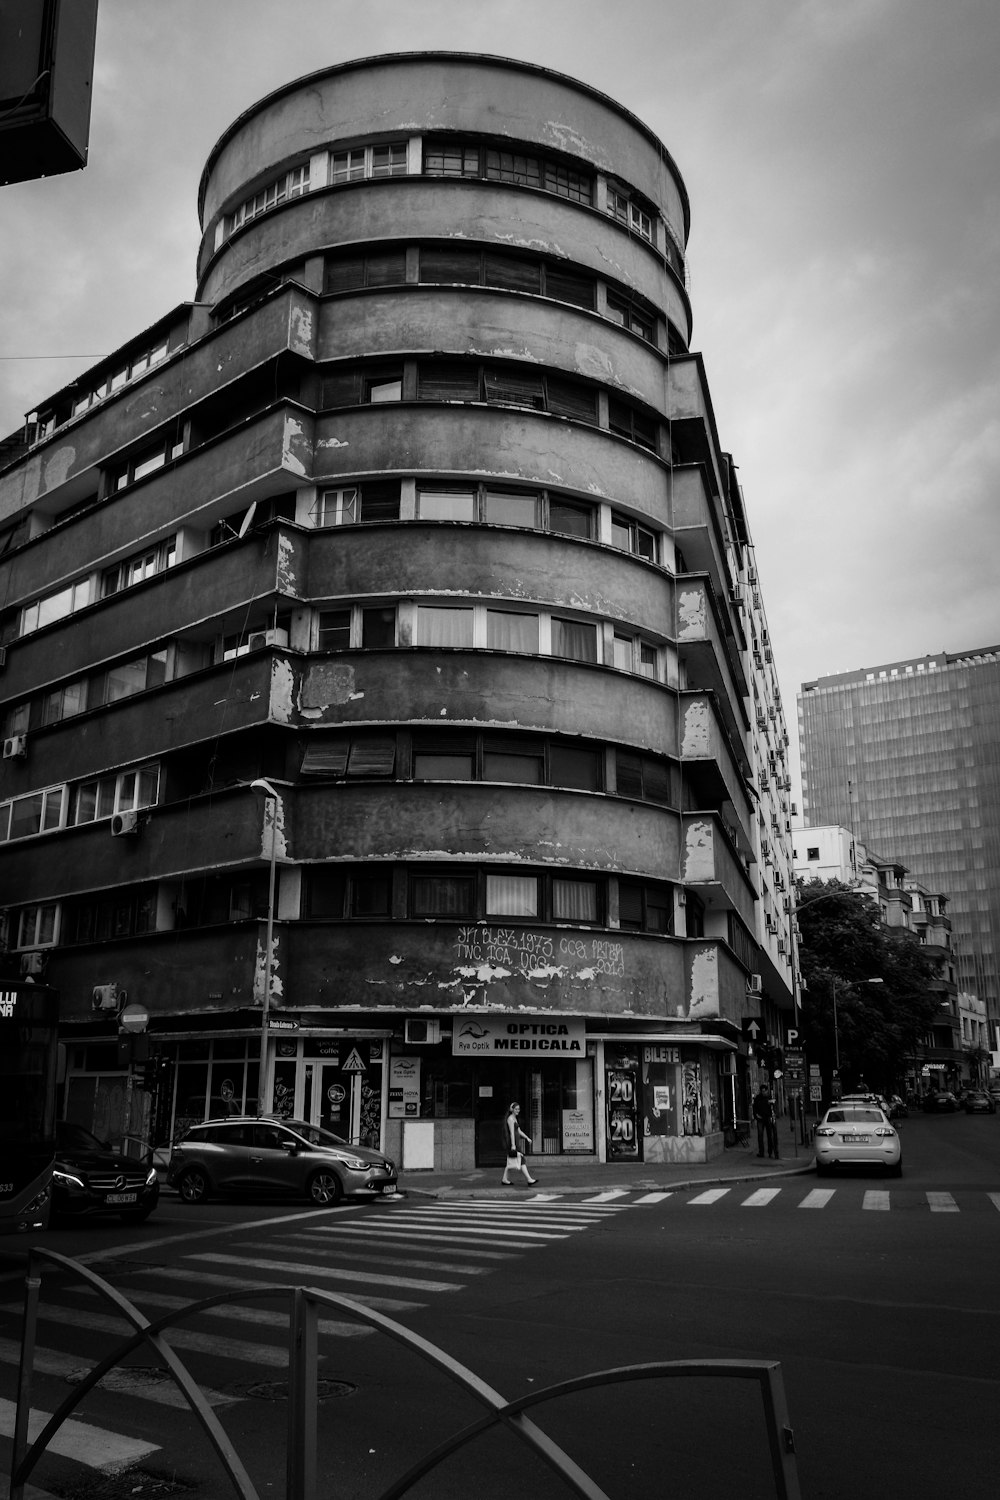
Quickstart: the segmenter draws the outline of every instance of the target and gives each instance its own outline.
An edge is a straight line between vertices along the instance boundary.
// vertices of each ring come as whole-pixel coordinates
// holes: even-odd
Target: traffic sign
[[[742,1022],[742,1028],[743,1034],[752,1045],[766,1040],[766,1030],[760,1017],[743,1017]]]

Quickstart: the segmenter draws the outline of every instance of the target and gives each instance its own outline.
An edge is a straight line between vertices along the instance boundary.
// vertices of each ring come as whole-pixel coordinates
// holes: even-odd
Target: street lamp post
[[[257,1113],[260,1117],[267,1112],[267,1075],[269,1056],[269,1020],[273,973],[273,936],[275,897],[278,807],[280,802],[279,794],[269,782],[261,778],[251,782],[251,790],[262,793],[271,805],[270,848],[265,967],[260,1029],[260,1044]]]

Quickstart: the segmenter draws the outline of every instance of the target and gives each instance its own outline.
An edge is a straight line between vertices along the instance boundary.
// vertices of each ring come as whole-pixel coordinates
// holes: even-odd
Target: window
[[[351,643],[351,627],[352,613],[350,609],[328,611],[321,611],[319,617],[318,646],[320,650],[348,649]]]
[[[820,851],[819,847],[811,846],[807,848],[807,860],[814,861],[818,861],[820,858]]]
[[[321,650],[342,650],[359,646],[363,649],[387,649],[396,645],[396,611],[394,606],[373,606],[369,607],[319,611],[317,646]]]
[[[607,314],[610,319],[650,343],[655,343],[656,327],[656,314],[632,300],[610,292],[607,296]]]
[[[615,633],[613,646],[614,654],[614,665],[617,669],[640,674],[659,681],[658,650],[653,644],[640,639]]]
[[[539,624],[537,616],[521,612],[486,609],[487,631],[486,646],[491,649],[523,653],[537,653],[539,649]]]
[[[65,785],[60,785],[0,803],[0,842],[17,839],[55,830],[62,826],[66,791]]]
[[[475,250],[450,246],[444,247],[425,247],[420,250],[419,273],[421,283],[476,285],[540,295],[589,309],[594,307],[596,282],[594,277],[568,269],[561,263],[557,266],[537,258],[491,250]]]
[[[177,540],[175,535],[163,542],[108,569],[104,572],[103,592],[106,597],[143,581],[175,565],[177,558]]]
[[[603,753],[595,749],[585,748],[526,735],[504,737],[437,733],[427,736],[416,736],[413,745],[413,779],[469,780],[480,779],[522,784],[540,784],[597,791],[602,787]]]
[[[603,756],[594,750],[553,743],[549,748],[549,783],[555,786],[594,791],[601,791],[603,784]]]
[[[589,205],[593,196],[592,177],[587,173],[551,157],[505,149],[494,149],[471,140],[429,138],[424,141],[424,172],[429,175],[471,178],[484,178],[547,191]]]
[[[473,647],[474,613],[472,607],[449,607],[420,605],[417,609],[417,644],[424,646],[454,648]]]
[[[75,416],[97,403],[167,357],[168,352],[168,339],[165,335],[160,337],[154,345],[133,353],[130,359],[118,365],[98,380],[96,384],[81,392],[74,398],[70,415]],[[47,432],[38,432],[38,438],[45,436]]]
[[[486,917],[507,916],[532,919],[539,916],[539,902],[538,879],[534,876],[491,874],[486,877]]]
[[[551,623],[552,655],[579,661],[594,662],[598,661],[596,625],[557,617],[553,617]]]
[[[231,234],[247,222],[287,200],[300,196],[309,191],[310,181],[310,169],[308,163],[297,167],[266,184],[242,203],[227,220],[225,232]]]
[[[402,369],[398,366],[375,367],[348,369],[329,376],[323,382],[321,399],[322,407],[331,409],[364,404],[376,404],[400,400],[402,396]]]
[[[552,919],[581,923],[595,923],[599,920],[598,911],[598,889],[596,881],[558,877],[553,877],[552,882]]]
[[[377,145],[365,145],[330,153],[329,183],[334,185],[374,178],[407,175],[407,145],[405,140]]]
[[[635,197],[630,196],[627,190],[609,185],[607,197],[608,212],[611,216],[647,241],[652,242],[653,237],[652,216]]]
[[[657,537],[654,532],[617,513],[612,513],[611,521],[612,545],[652,562],[657,562]]]
[[[71,820],[74,826],[109,817],[118,812],[136,810],[155,805],[158,799],[159,785],[159,765],[150,765],[131,771],[95,779],[79,784],[74,788]]]
[[[616,782],[618,795],[672,805],[669,767],[665,761],[620,750],[616,754]]]
[[[90,604],[94,597],[93,579],[86,578],[43,597],[24,607],[21,618],[20,636],[26,635],[66,617]]]
[[[540,743],[534,745],[523,739],[509,741],[486,738],[483,742],[482,755],[482,775],[484,780],[522,784],[543,784],[545,780],[544,745]]]
[[[609,430],[655,452],[658,451],[658,425],[655,419],[619,399],[609,397]]]
[[[159,436],[154,443],[148,444],[131,456],[128,460],[113,467],[106,472],[109,492],[116,492],[145,477],[181,456],[184,451],[184,442],[178,428],[174,427],[168,432]]]
[[[314,777],[326,779],[364,779],[393,777],[395,767],[396,745],[394,736],[360,733],[352,736],[325,735],[306,745],[301,764],[301,774],[305,777]]]
[[[415,780],[453,780],[470,781],[474,779],[476,764],[476,743],[460,737],[456,739],[445,739],[439,742],[432,739],[417,739],[413,748],[412,773]]]
[[[93,682],[93,696],[95,705],[110,703],[160,685],[166,680],[167,651],[164,649],[109,669]]]
[[[393,605],[383,607],[369,607],[361,609],[361,644],[363,649],[382,649],[393,648],[396,644],[396,611]]]
[[[57,940],[59,908],[57,903],[42,903],[24,907],[17,913],[16,944],[18,948],[35,948],[54,945]]]
[[[416,918],[436,917],[469,919],[475,915],[476,905],[476,875],[441,874],[430,875],[414,875],[410,877],[409,902],[410,915]]]
[[[549,499],[549,529],[557,533],[591,539],[594,534],[594,511],[593,507],[562,500]]]
[[[374,251],[363,254],[330,258],[325,265],[325,292],[330,293],[382,286],[406,283],[406,248],[387,251]]]
[[[461,521],[473,521],[476,517],[476,496],[473,490],[437,490],[418,488],[417,495],[417,517],[422,520]]]
[[[399,518],[400,494],[398,481],[366,483],[322,492],[312,513],[315,526],[326,527]]]
[[[489,524],[533,528],[537,525],[538,507],[538,498],[535,494],[496,490],[487,490],[483,498],[483,519]]]
[[[41,722],[45,725],[55,723],[81,712],[85,709],[87,701],[87,680],[81,679],[50,692],[42,698]]]
[[[619,882],[619,924],[622,929],[668,934],[673,932],[673,899],[670,887]]]

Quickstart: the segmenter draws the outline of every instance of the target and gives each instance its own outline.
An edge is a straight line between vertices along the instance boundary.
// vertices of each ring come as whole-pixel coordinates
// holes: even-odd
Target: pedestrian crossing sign
[[[356,1047],[352,1049],[342,1066],[342,1071],[347,1072],[363,1072],[368,1070]]]

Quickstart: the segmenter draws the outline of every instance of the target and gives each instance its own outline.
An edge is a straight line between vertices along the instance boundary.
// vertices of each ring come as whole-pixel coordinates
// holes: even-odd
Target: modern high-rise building
[[[538,1151],[570,1157],[699,1160],[720,1152],[757,1079],[742,1022],[757,1017],[776,1039],[791,1003],[789,746],[736,467],[720,444],[686,288],[687,194],[669,151],[644,124],[598,91],[537,66],[464,54],[408,54],[346,63],[295,81],[246,110],[213,148],[200,183],[201,240],[195,294],[42,404],[0,452],[4,755],[0,791],[0,858],[7,950],[25,973],[43,973],[62,995],[66,1113],[108,1135],[150,1130],[127,1053],[146,1048],[171,1063],[157,1092],[158,1132],[218,1110],[280,1110],[389,1149],[406,1166],[466,1167],[500,1159],[499,1119],[517,1098]]]
[[[872,848],[890,850],[932,889],[947,892],[959,989],[984,1002],[994,1027],[1000,1016],[1000,646],[960,654],[942,653],[804,682],[798,702],[802,773],[803,817],[808,825],[840,824]]]

